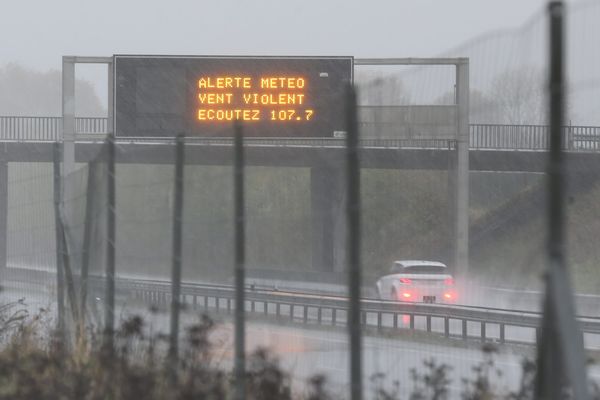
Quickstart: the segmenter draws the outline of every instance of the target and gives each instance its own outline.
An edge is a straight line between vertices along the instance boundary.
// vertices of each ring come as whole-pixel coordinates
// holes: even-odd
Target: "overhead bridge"
[[[470,149],[545,150],[549,149],[549,131],[547,125],[470,124]],[[363,110],[374,107],[359,107],[361,119],[359,123],[360,136],[373,141],[380,140],[384,143],[388,140],[414,140],[418,141],[428,138],[442,138],[453,137],[455,133],[450,130],[449,125],[406,122],[390,122],[386,120],[379,120]],[[17,141],[61,141],[63,134],[62,117],[22,116],[0,116],[0,140]],[[565,149],[572,151],[600,151],[600,127],[592,126],[564,126],[563,131]],[[96,138],[106,135],[108,131],[108,117],[76,117],[75,122],[75,132],[80,138],[89,135]],[[305,145],[317,145],[330,142],[329,138],[261,138],[257,142],[290,143],[301,143]],[[427,106],[428,113],[424,117],[432,115],[438,119],[437,112],[431,113],[431,106]],[[396,110],[403,107],[394,107],[396,116],[403,115]],[[412,110],[421,108],[419,106],[406,106]],[[452,108],[449,106],[437,106],[437,108]],[[405,119],[416,118],[407,115]]]
[[[311,203],[313,231],[313,268],[322,271],[340,270],[343,266],[344,216],[343,207],[343,167],[345,163],[345,140],[336,138],[246,138],[245,161],[248,166],[289,167],[311,168]],[[542,173],[546,171],[549,142],[549,132],[546,126],[470,125],[469,171],[522,172]],[[363,137],[359,142],[361,167],[369,169],[426,170],[455,170],[457,156],[457,144],[455,140],[443,139],[424,139],[416,132],[402,132],[403,137],[384,137],[393,135],[373,126],[373,122],[362,122],[361,129],[370,134],[378,131],[380,137]],[[0,117],[0,231],[5,232],[6,226],[8,187],[8,163],[53,162],[53,142],[62,140],[62,120],[58,117]],[[594,173],[600,169],[600,127],[569,126],[563,129],[564,144],[569,174]],[[116,162],[123,164],[172,164],[175,156],[174,137],[155,138],[123,138],[117,140]],[[186,143],[186,163],[190,165],[231,165],[233,155],[231,138],[187,138]],[[76,118],[75,161],[83,163],[91,161],[100,153],[108,129],[107,118]],[[0,264],[5,265],[6,244],[0,242]]]
[[[469,171],[524,172],[545,172],[549,135],[548,127],[540,125],[513,125],[471,124],[470,128],[469,149]],[[416,130],[395,131],[389,127],[381,127],[371,120],[360,124],[361,132],[368,133],[360,141],[362,167],[388,169],[452,169],[455,161],[457,144],[453,139],[426,139]],[[343,163],[345,140],[333,138],[246,138],[247,165],[258,166],[339,168]],[[52,158],[52,142],[62,141],[62,119],[58,117],[0,117],[0,142],[4,159],[9,162],[50,162]],[[570,126],[563,128],[564,145],[569,167],[574,172],[597,170],[600,150],[600,127]],[[119,138],[117,152],[117,162],[151,164],[172,163],[174,138],[170,137]],[[187,138],[186,163],[200,165],[231,165],[231,138]],[[108,131],[107,118],[75,118],[75,126],[77,134],[76,149],[76,161],[89,162],[97,153]]]

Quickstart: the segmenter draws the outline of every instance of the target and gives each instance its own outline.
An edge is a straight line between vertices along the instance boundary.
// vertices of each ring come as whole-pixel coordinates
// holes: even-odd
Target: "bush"
[[[65,346],[55,335],[44,335],[46,324],[39,316],[28,318],[26,311],[21,311],[23,300],[0,307],[0,399],[32,400],[77,399],[130,399],[151,400],[224,399],[233,397],[235,382],[229,368],[221,363],[210,337],[216,325],[208,316],[201,316],[198,322],[186,329],[179,360],[175,362],[168,357],[166,336],[146,334],[145,324],[142,318],[134,316],[124,320],[114,336],[115,347],[111,350],[102,345],[101,337],[90,331],[85,340],[73,346]],[[326,376],[316,375],[308,380],[306,393],[299,394],[292,391],[292,378],[281,366],[277,358],[266,349],[260,348],[248,357],[246,381],[247,400],[330,400],[345,398],[342,394],[332,395]],[[432,358],[423,361],[423,368],[410,370],[411,385],[406,397],[401,390],[401,382],[395,381],[387,388],[384,374],[374,374],[370,380],[372,391],[368,397],[377,400],[447,400],[455,395],[450,393],[452,368],[445,364],[439,364]],[[483,361],[472,368],[473,375],[462,379],[462,391],[459,396],[465,400],[484,400],[491,399],[524,400],[533,399],[536,368],[534,361],[524,359],[522,363],[522,376],[519,387],[513,392],[504,392],[494,384],[502,372],[496,367],[494,359],[497,350],[495,346],[488,344],[483,346]],[[593,399],[600,399],[600,392],[593,382],[590,386]]]

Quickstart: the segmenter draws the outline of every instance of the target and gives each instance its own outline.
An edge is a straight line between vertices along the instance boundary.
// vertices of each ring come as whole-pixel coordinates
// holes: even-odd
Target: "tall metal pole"
[[[536,386],[536,399],[562,399],[562,385],[567,382],[571,387],[574,399],[585,400],[589,397],[587,389],[587,377],[582,335],[575,317],[575,307],[564,252],[565,237],[564,230],[564,197],[565,165],[562,150],[563,143],[562,130],[564,119],[564,31],[563,27],[564,7],[562,1],[551,1],[549,5],[550,31],[550,69],[549,90],[550,158],[548,168],[548,237],[547,241],[548,265],[546,276],[546,297],[544,303],[544,315],[541,333],[538,344],[538,370]]]
[[[62,153],[63,163],[62,167],[61,200],[57,209],[58,215],[57,223],[61,224],[60,231],[60,235],[56,239],[62,242],[60,246],[63,260],[60,265],[62,285],[66,284],[65,278],[68,278],[67,274],[68,250],[65,238],[65,230],[68,223],[73,217],[72,208],[63,200],[73,198],[73,185],[67,178],[75,169],[75,71],[76,57],[72,56],[63,56],[62,61]],[[68,291],[63,294],[63,303],[62,307],[65,307],[64,300],[64,294],[71,294],[72,286],[67,286]],[[71,302],[72,311],[76,312],[78,305]],[[61,323],[65,324],[64,328],[66,333],[66,321],[63,313],[63,319]],[[77,324],[80,322],[75,320],[73,323]],[[60,290],[65,290],[64,285]],[[61,217],[61,206],[63,211]]]
[[[235,346],[235,390],[236,400],[244,400],[246,396],[245,373],[245,295],[244,291],[245,281],[245,236],[244,165],[243,130],[241,123],[237,120],[234,126],[234,187],[235,243]]]
[[[79,338],[83,338],[83,331],[86,321],[86,311],[88,292],[88,286],[89,268],[91,257],[91,244],[93,228],[95,222],[94,211],[94,207],[96,203],[96,182],[95,182],[97,166],[97,162],[93,161],[88,164],[86,200],[84,231],[81,267],[80,292],[80,297],[79,310],[80,320],[78,330],[78,334]]]
[[[7,227],[8,217],[8,163],[6,159],[7,152],[6,143],[1,150],[0,148],[0,271],[7,267],[7,245],[8,231]]]
[[[105,321],[105,341],[106,349],[111,352],[114,350],[113,342],[114,328],[115,283],[116,241],[116,236],[115,205],[116,201],[115,166],[115,143],[114,136],[110,135],[107,140],[107,169],[108,175],[107,224],[107,239],[106,276]]]
[[[356,93],[353,87],[349,85],[346,96],[346,121],[347,137],[346,141],[347,153],[347,207],[348,235],[347,239],[348,263],[348,278],[349,300],[348,323],[350,342],[350,378],[351,400],[361,400],[363,391],[362,384],[362,354],[360,310],[361,269],[361,254],[360,250],[361,242],[360,219],[360,171],[358,151],[358,134],[356,108]]]
[[[172,250],[172,268],[171,291],[170,339],[169,354],[173,370],[177,366],[178,352],[179,326],[181,287],[182,249],[182,229],[183,207],[183,195],[184,187],[183,183],[184,167],[184,144],[183,135],[178,135],[176,143],[175,168],[174,203],[173,215]]]
[[[563,108],[564,84],[563,80],[562,29],[563,5],[559,2],[551,2],[550,7],[550,21],[551,25],[550,38],[551,45],[550,50],[550,80],[549,84],[550,106],[549,120],[550,140],[550,161],[548,171],[548,194],[549,198],[548,205],[548,252],[552,264],[565,269],[564,250],[564,170],[565,166],[562,151],[562,137],[561,133],[563,122]]]
[[[60,220],[60,204],[62,197],[61,155],[61,143],[55,142],[53,148],[53,162],[54,184],[54,200],[55,222],[56,259],[57,295],[57,333],[62,341],[65,339],[65,308],[64,297],[65,292],[64,287],[63,252],[64,254],[62,224]]]

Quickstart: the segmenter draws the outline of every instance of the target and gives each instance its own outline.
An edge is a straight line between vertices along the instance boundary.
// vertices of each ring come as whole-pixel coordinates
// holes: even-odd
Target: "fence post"
[[[116,202],[115,163],[115,139],[113,135],[109,135],[107,142],[107,165],[108,177],[107,222],[107,241],[106,278],[105,321],[105,345],[108,352],[112,353],[114,349],[113,343],[114,335],[114,316],[115,294],[115,283],[116,241],[116,235],[115,206]]]
[[[182,242],[183,193],[184,189],[183,181],[184,175],[184,142],[183,135],[179,135],[176,140],[174,196],[172,244],[171,310],[170,323],[170,338],[169,355],[173,370],[175,369],[177,363],[178,353],[179,321],[181,290]]]
[[[564,114],[564,35],[563,31],[564,7],[562,1],[551,1],[549,5],[548,12],[550,23],[549,42],[550,46],[549,105],[550,131],[550,153],[548,171],[548,238],[547,242],[548,264],[546,275],[546,292],[543,307],[544,312],[541,328],[541,333],[538,337],[537,372],[535,390],[535,397],[539,399],[561,399],[563,381],[568,383],[575,399],[586,400],[589,395],[582,336],[575,317],[574,302],[564,254],[564,190],[565,166],[562,152],[563,144],[562,130]]]
[[[360,294],[361,280],[360,257],[360,171],[358,149],[358,136],[356,106],[356,93],[353,87],[348,86],[346,96],[346,126],[347,134],[346,138],[347,166],[347,221],[348,236],[347,240],[348,264],[349,307],[348,312],[348,322],[350,341],[350,400],[362,400],[362,360]]]
[[[244,291],[245,279],[245,273],[244,269],[245,259],[245,221],[244,208],[245,204],[244,199],[244,160],[243,137],[243,129],[240,122],[236,121],[234,125],[234,194],[235,252],[235,291],[236,295],[235,302],[235,396],[236,400],[244,400],[246,396],[245,379],[245,295]]]
[[[86,202],[82,256],[80,287],[80,302],[79,306],[80,312],[79,337],[83,338],[83,331],[86,321],[86,310],[88,290],[88,280],[89,272],[91,239],[94,223],[94,211],[96,192],[96,184],[95,179],[97,175],[97,162],[89,162],[88,167]]]
[[[62,196],[61,157],[61,143],[55,142],[53,148],[53,163],[54,185],[54,201],[55,223],[56,270],[57,286],[57,334],[62,342],[65,338],[65,315],[64,292],[63,249],[63,239],[62,225],[60,221],[60,204]]]
[[[1,234],[0,243],[0,270],[4,270],[7,265],[7,250],[8,232],[7,228],[8,206],[8,162],[6,159],[6,153],[7,149],[5,144],[0,151],[0,230]]]

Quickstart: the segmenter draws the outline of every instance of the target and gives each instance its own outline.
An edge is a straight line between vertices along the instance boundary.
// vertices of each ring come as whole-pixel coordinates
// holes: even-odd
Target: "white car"
[[[394,262],[389,274],[382,277],[376,282],[377,291],[380,299],[410,302],[415,302],[434,303],[438,302],[447,303],[454,303],[457,297],[453,277],[447,272],[447,268],[445,264],[433,261],[413,260],[402,260]]]

